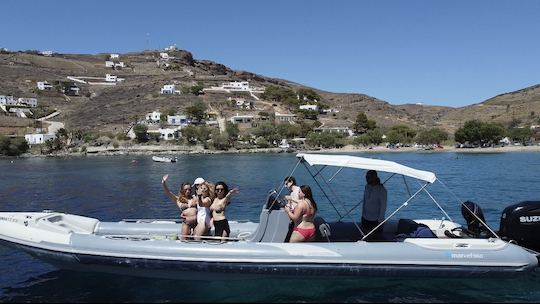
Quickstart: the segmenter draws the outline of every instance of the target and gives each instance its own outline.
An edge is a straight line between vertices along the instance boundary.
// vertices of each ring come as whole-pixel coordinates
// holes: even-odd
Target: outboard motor
[[[521,246],[540,252],[540,201],[524,201],[505,208],[501,216],[499,233],[505,240],[514,240]]]
[[[467,231],[464,231],[472,237],[486,237],[484,238],[494,237],[493,233],[487,229],[483,223],[486,223],[485,218],[481,209],[475,202],[467,201],[462,203],[461,210],[462,215],[467,223]]]

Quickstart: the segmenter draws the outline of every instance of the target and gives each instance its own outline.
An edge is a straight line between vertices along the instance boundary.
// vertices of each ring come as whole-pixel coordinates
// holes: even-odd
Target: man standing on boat
[[[380,181],[375,170],[369,170],[366,174],[366,179],[367,183],[365,187],[364,194],[362,215],[361,222],[361,229],[364,235],[371,231],[384,220],[387,206],[387,191]],[[382,225],[372,234],[376,235],[382,233]],[[370,240],[374,238],[370,236]]]

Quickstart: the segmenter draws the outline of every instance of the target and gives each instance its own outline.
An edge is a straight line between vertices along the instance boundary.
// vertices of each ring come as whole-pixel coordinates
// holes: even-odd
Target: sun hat
[[[197,185],[204,183],[206,181],[201,177],[197,177],[199,178],[196,178],[192,186],[193,188],[196,184]]]

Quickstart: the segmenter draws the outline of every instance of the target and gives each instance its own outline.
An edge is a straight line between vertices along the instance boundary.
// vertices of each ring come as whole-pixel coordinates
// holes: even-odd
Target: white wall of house
[[[234,81],[236,82],[223,83],[222,86],[222,88],[227,90],[234,91],[249,91],[250,89],[249,82],[238,82]]]
[[[149,121],[159,122],[161,118],[161,113],[157,111],[153,111],[152,113],[148,113],[146,116],[146,120]]]
[[[164,85],[161,89],[161,94],[174,94],[176,90],[176,86],[173,84],[169,84],[171,85]]]
[[[353,132],[350,128],[346,127],[330,127],[326,128],[317,128],[313,131],[317,132],[321,132],[338,133],[342,133],[347,135],[348,136],[353,136],[354,133]]]
[[[105,66],[108,67],[114,67],[114,65],[115,65],[113,61],[105,61]]]
[[[26,134],[25,137],[25,139],[29,145],[38,144],[44,144],[47,140],[54,139],[55,135],[49,134]]]
[[[168,53],[162,52],[161,51],[160,56],[162,59],[167,59],[165,60],[169,59],[169,57]]]
[[[183,126],[188,125],[188,120],[186,115],[168,115],[167,117],[167,121],[169,125],[174,125]]]
[[[37,88],[40,90],[47,90],[52,89],[53,86],[46,81],[42,82],[37,82]]]
[[[239,123],[250,123],[253,121],[254,117],[253,115],[240,115],[236,114],[236,116],[231,117],[230,120],[231,122],[236,124]]]
[[[159,130],[160,134],[160,138],[166,140],[172,140],[176,139],[180,137],[179,129],[175,128],[160,128]]]
[[[105,80],[108,82],[116,82],[117,80],[117,76],[115,75],[110,74],[106,74],[106,76]]]
[[[119,54],[112,53],[114,54],[110,54],[110,59],[118,59],[119,58]]]
[[[305,105],[300,105],[299,108],[301,110],[311,110],[318,111],[319,108],[318,105],[311,105],[307,104]]]
[[[292,114],[283,114],[276,112],[275,113],[275,118],[276,120],[281,122],[288,121],[294,121],[296,119],[296,115]]]
[[[31,107],[37,107],[37,99],[35,98],[18,98],[17,103],[19,105],[23,105]]]
[[[0,105],[4,105],[11,106],[17,105],[17,100],[12,96],[8,96],[0,95]]]

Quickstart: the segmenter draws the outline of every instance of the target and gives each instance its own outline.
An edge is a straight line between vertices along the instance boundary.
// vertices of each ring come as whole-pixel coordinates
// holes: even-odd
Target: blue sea
[[[161,186],[162,175],[169,174],[169,187],[175,191],[183,181],[191,181],[200,176],[212,182],[222,181],[240,189],[227,211],[228,219],[258,221],[259,213],[270,189],[280,189],[282,179],[293,171],[298,183],[312,186],[319,209],[318,214],[328,221],[335,220],[359,203],[362,197],[365,180],[363,171],[327,167],[320,174],[325,182],[318,181],[332,201],[332,206],[304,166],[292,154],[221,154],[217,155],[178,155],[178,163],[156,163],[148,156],[98,156],[55,158],[0,158],[0,211],[40,211],[47,209],[97,218],[104,221],[116,221],[133,218],[176,218],[180,215],[176,206],[166,198]],[[540,302],[540,277],[538,272],[516,279],[427,279],[362,277],[352,280],[334,280],[322,277],[307,280],[277,279],[215,281],[210,276],[208,282],[193,281],[188,277],[183,280],[165,280],[60,270],[17,250],[0,246],[0,302]],[[540,153],[449,153],[359,153],[355,155],[395,161],[414,168],[434,172],[440,181],[428,186],[428,190],[452,220],[464,224],[460,209],[460,202],[470,200],[482,206],[488,225],[498,231],[501,212],[507,206],[524,200],[540,200]],[[402,205],[409,195],[420,187],[417,180],[380,173],[389,194],[387,215]],[[395,216],[407,218],[446,218],[426,193],[421,193]],[[359,220],[361,212],[357,208],[345,220]]]

